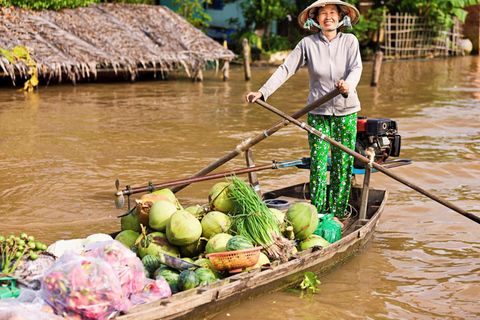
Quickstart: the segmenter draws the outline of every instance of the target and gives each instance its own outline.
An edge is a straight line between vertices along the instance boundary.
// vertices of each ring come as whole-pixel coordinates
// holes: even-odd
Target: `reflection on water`
[[[118,215],[124,211],[115,209],[113,201],[114,181],[119,179],[123,188],[127,183],[133,187],[185,178],[232,151],[245,139],[253,137],[282,119],[255,105],[247,105],[243,99],[245,93],[259,88],[276,69],[254,69],[252,82],[244,82],[243,68],[231,70],[228,83],[212,71],[205,72],[205,83],[194,83],[180,75],[173,81],[68,85],[43,87],[29,95],[7,88],[0,88],[0,234],[28,232],[47,244],[59,239],[82,237],[98,232],[112,232],[119,229]],[[367,249],[343,267],[322,278],[321,293],[301,298],[299,293],[281,292],[256,299],[220,314],[217,319],[238,319],[252,318],[275,319],[326,319],[337,318],[408,319],[479,318],[478,297],[480,293],[479,268],[480,262],[479,225],[377,172],[373,177],[373,186],[390,190],[389,201],[374,238]],[[402,139],[402,158],[414,159],[413,165],[393,169],[397,174],[472,213],[480,214],[480,100],[480,57],[416,61],[384,62],[378,88],[369,87],[372,64],[366,63],[358,92],[363,105],[360,114],[372,118],[389,118],[397,121]],[[308,146],[305,132],[290,125],[253,148],[255,160],[258,165],[308,156]],[[308,89],[307,70],[302,70],[269,99],[270,104],[291,114],[305,105]],[[308,171],[291,168],[259,172],[263,191],[308,179]],[[206,181],[188,187],[177,194],[182,205],[204,204],[213,181]],[[244,168],[244,160],[239,156],[215,172]]]

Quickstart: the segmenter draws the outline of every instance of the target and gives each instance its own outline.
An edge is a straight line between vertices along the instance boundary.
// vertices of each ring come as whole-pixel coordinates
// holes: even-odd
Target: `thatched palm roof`
[[[233,53],[191,25],[179,15],[163,6],[114,4],[95,4],[88,7],[55,11],[46,10],[36,11],[14,7],[0,7],[0,48],[11,49],[16,46],[24,46],[33,48],[32,58],[36,61],[39,76],[57,77],[61,80],[62,75],[67,75],[71,81],[95,75],[98,70],[110,69],[116,72],[120,69],[125,70],[134,75],[141,69],[168,71],[174,70],[182,65],[189,74],[188,68],[202,66],[205,62],[236,57]],[[13,65],[0,54],[0,71],[14,80],[16,73],[25,78],[29,67],[20,62]]]

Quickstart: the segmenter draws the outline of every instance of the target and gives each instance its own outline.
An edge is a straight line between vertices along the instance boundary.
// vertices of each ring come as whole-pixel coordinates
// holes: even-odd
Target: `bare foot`
[[[343,229],[344,225],[341,221],[340,223],[340,220],[336,217],[334,217],[331,219],[339,223],[340,224],[342,229]]]

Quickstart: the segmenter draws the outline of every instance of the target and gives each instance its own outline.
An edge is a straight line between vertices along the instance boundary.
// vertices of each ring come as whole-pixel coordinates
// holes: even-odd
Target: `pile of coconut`
[[[217,183],[209,190],[208,204],[183,207],[172,191],[167,188],[153,191],[136,200],[136,205],[121,218],[121,232],[114,238],[135,251],[141,260],[146,256],[157,256],[161,253],[171,255],[210,269],[218,273],[206,256],[208,254],[227,251],[227,242],[233,237],[240,235],[249,240],[253,247],[262,246],[259,261],[253,268],[269,265],[272,260],[286,260],[299,251],[314,247],[324,247],[330,244],[325,239],[314,233],[320,223],[316,208],[308,202],[296,203],[284,210],[269,208],[262,200],[244,181],[234,177],[233,179]]]

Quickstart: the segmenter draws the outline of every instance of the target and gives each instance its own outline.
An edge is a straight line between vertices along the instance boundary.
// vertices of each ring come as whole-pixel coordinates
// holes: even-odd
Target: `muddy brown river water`
[[[281,119],[258,106],[245,103],[243,97],[246,92],[258,89],[273,72],[275,68],[253,69],[251,82],[244,82],[243,68],[233,68],[228,83],[213,71],[204,72],[204,83],[193,83],[181,74],[168,81],[147,81],[134,83],[114,83],[41,86],[38,91],[27,95],[6,86],[0,89],[0,235],[27,233],[48,244],[60,239],[84,237],[97,232],[109,233],[119,230],[117,215],[124,213],[114,207],[115,180],[119,178],[122,188],[128,184],[134,187],[186,178],[234,149],[243,139],[253,137]],[[388,204],[368,248],[342,267],[321,278],[321,291],[313,295],[285,291],[267,295],[221,312],[215,320],[231,319],[480,319],[480,225],[452,211],[380,173],[374,173],[371,186],[390,190]],[[362,105],[361,115],[371,118],[389,118],[397,121],[402,139],[401,158],[413,159],[412,165],[393,169],[397,174],[472,213],[480,215],[480,56],[414,61],[384,62],[378,88],[370,87],[372,64],[366,63],[358,90]],[[257,165],[309,156],[306,132],[290,125],[252,148]],[[288,113],[292,113],[305,105],[308,89],[307,70],[301,70],[268,100],[270,104]],[[308,172],[292,168],[260,172],[259,177],[263,191],[308,179]],[[214,181],[193,184],[176,194],[183,206],[206,203],[209,190]],[[244,168],[244,160],[240,156],[214,172]]]

